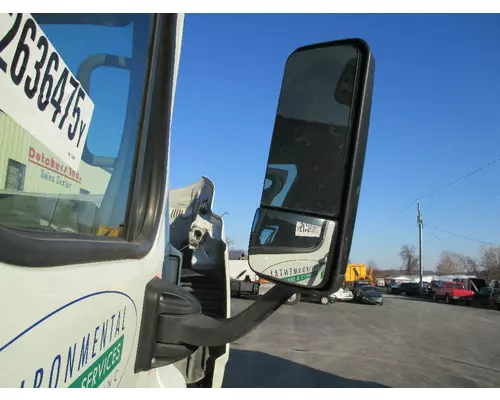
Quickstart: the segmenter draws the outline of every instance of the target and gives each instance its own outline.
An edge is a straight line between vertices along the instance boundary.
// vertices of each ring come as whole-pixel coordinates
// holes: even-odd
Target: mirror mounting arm
[[[266,319],[300,289],[278,283],[246,309],[234,317],[223,319],[216,319],[203,314],[201,305],[197,299],[184,289],[162,279],[155,278],[146,285],[146,289],[136,363],[135,372],[145,371],[176,362],[190,355],[199,347],[207,347],[222,346],[228,343],[233,342],[244,336]]]
[[[285,285],[277,284],[246,309],[239,314],[233,317],[225,319],[217,319],[209,317],[202,313],[188,316],[185,318],[178,318],[177,316],[164,314],[159,317],[157,340],[162,343],[185,344],[202,347],[211,347],[224,345],[235,341],[244,336],[265,320],[294,294],[295,290]]]

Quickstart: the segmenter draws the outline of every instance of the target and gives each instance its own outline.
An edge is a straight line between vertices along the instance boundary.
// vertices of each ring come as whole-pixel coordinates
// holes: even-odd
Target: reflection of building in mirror
[[[277,207],[282,206],[285,199],[297,175],[297,167],[293,164],[269,164],[266,171],[266,175],[263,193],[263,200],[265,197],[265,203]]]
[[[279,226],[266,226],[261,232],[259,237],[259,241],[261,245],[264,245],[271,244],[274,239],[279,228]]]

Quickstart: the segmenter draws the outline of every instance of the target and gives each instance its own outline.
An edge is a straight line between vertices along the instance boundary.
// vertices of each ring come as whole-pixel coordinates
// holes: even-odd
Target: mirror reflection
[[[301,51],[292,54],[287,62],[274,129],[266,177],[278,186],[265,188],[260,204],[334,216],[338,213],[340,188],[342,184],[348,137],[347,130],[349,122],[357,56],[357,48],[350,46],[340,46]]]
[[[325,267],[334,231],[335,222],[322,219],[275,210],[262,208],[257,211],[252,229],[249,256],[252,269],[258,265],[259,272],[267,276],[286,282],[308,286],[317,286],[322,282],[325,272]]]
[[[358,58],[357,49],[349,44],[331,47],[307,48],[294,52],[287,61],[279,102],[261,200],[261,208],[256,212],[250,240],[249,263],[254,271],[266,277],[300,286],[314,287],[321,286],[326,273],[327,259],[335,233],[336,219],[340,211],[340,203],[348,153],[350,121]]]

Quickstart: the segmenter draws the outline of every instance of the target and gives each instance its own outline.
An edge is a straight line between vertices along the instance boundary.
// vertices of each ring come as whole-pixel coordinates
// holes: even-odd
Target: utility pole
[[[420,208],[420,203],[418,199],[417,201],[417,217],[418,231],[419,253],[419,263],[420,285],[420,293],[422,293],[423,285],[423,276],[422,255],[422,235],[423,223]]]

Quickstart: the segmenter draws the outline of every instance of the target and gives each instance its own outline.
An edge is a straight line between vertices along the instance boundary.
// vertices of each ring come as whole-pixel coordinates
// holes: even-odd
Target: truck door
[[[443,281],[439,281],[435,290],[434,300],[440,300],[438,299],[444,298],[445,292],[445,282]]]
[[[0,387],[112,387],[185,386],[184,378],[173,365],[137,373],[134,368],[146,284],[155,276],[161,276],[169,230],[166,204],[169,133],[183,22],[176,15],[82,14],[13,14],[0,14],[0,310],[2,321],[0,332]],[[12,178],[11,165],[16,165],[16,179]]]

